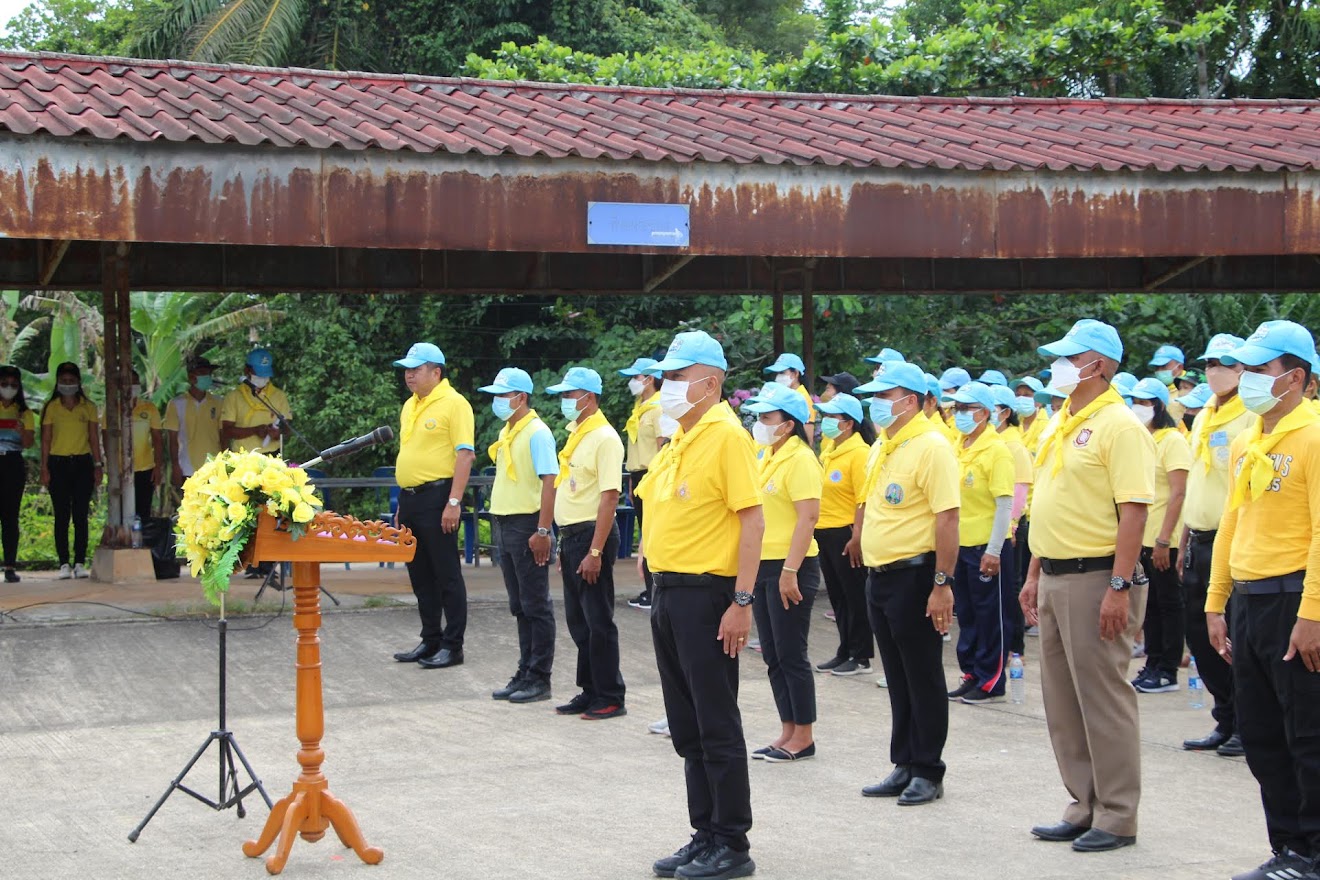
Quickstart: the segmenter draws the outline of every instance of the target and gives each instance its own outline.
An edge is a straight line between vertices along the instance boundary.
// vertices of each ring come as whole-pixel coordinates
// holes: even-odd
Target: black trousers
[[[850,526],[815,530],[819,551],[818,560],[839,635],[839,645],[835,653],[835,659],[869,660],[874,656],[873,637],[868,617],[866,598],[867,569],[863,567],[854,568],[842,551],[853,533]]]
[[[25,488],[26,470],[21,452],[10,452],[0,455],[0,540],[3,546],[3,565],[10,569],[16,565],[19,540],[19,526],[21,503]]]
[[[1007,541],[1001,549],[999,576],[986,578],[979,573],[985,546],[960,547],[954,574],[955,607],[959,626],[959,635],[956,647],[960,669],[966,675],[971,675],[979,688],[993,695],[1004,694],[1006,686],[1006,667],[1010,646],[1012,623],[1009,606],[1013,603],[1013,591],[1010,585],[1015,582],[1013,546]]]
[[[1181,664],[1185,642],[1186,614],[1184,607],[1183,589],[1177,577],[1178,552],[1176,548],[1170,549],[1170,568],[1161,572],[1153,564],[1153,548],[1142,547],[1140,559],[1149,581],[1144,627],[1147,667],[1177,678]]]
[[[1185,598],[1186,642],[1196,661],[1199,675],[1206,689],[1214,699],[1212,715],[1220,732],[1231,734],[1237,731],[1233,673],[1232,668],[1214,649],[1209,640],[1204,608],[1212,561],[1212,541],[1201,542],[1192,541],[1181,563]],[[1226,610],[1226,617],[1231,633],[1233,613],[1237,602],[1236,597],[1231,597]]]
[[[152,470],[134,471],[135,505],[135,513],[144,523],[150,518],[155,487]]]
[[[644,469],[629,473],[631,502],[635,512],[636,528],[636,540],[634,547],[641,543],[641,539],[644,507],[642,498],[634,493],[638,484],[648,471]],[[644,585],[642,595],[648,599],[652,596],[653,582],[648,563],[643,559],[643,571]]]
[[[50,477],[49,490],[54,510],[54,540],[60,565],[70,564],[68,532],[71,519],[74,532],[74,548],[72,562],[84,565],[87,561],[89,508],[94,489],[94,468],[91,454],[70,456],[48,456],[47,465]]]
[[[752,823],[747,752],[738,703],[739,661],[723,653],[723,642],[716,639],[722,617],[733,600],[734,578],[727,578],[717,587],[656,587],[651,614],[651,629],[673,749],[685,760],[686,787],[690,822],[694,830],[736,850],[749,850],[747,835]]]
[[[1025,634],[1026,626],[1024,614],[1019,601],[1020,592],[1027,576],[1031,557],[1029,546],[1029,520],[1024,516],[1019,522],[1013,546],[1013,559],[1015,567],[1009,611],[1011,626],[1009,640],[1010,652],[1025,656]]]
[[[494,516],[501,552],[500,563],[508,596],[510,612],[516,619],[520,650],[517,676],[525,678],[534,678],[548,682],[551,677],[555,647],[555,627],[553,605],[549,590],[549,565],[537,565],[527,542],[537,531],[538,514]]]
[[[762,560],[759,567],[754,597],[753,612],[775,704],[781,721],[802,725],[815,723],[817,714],[814,674],[808,655],[808,638],[813,603],[821,581],[820,565],[814,556],[803,559],[798,572],[798,584],[802,597],[801,603],[784,608],[780,597],[779,582],[784,560]]]
[[[418,541],[413,561],[406,564],[421,619],[420,639],[436,649],[445,648],[456,651],[463,647],[467,618],[467,593],[460,559],[456,532],[445,533],[441,520],[448,503],[451,482],[445,482],[415,494],[400,492],[398,514],[399,524],[411,529]]]
[[[613,572],[621,537],[615,524],[600,556],[601,568],[595,584],[587,583],[576,571],[589,553],[595,529],[594,521],[560,528],[560,558],[564,595],[564,614],[568,630],[577,648],[577,672],[576,683],[595,705],[624,705],[625,685],[621,672],[618,629],[614,621],[615,590]]]
[[[1308,672],[1300,657],[1283,662],[1300,603],[1301,593],[1267,595],[1236,595],[1232,627],[1233,665],[1239,728],[1249,767],[1259,784],[1270,845],[1277,852],[1287,847],[1306,858],[1320,857],[1320,674]]]
[[[943,638],[926,616],[926,606],[933,588],[934,566],[930,564],[882,573],[872,570],[867,585],[869,611],[887,681],[892,718],[890,760],[896,766],[908,768],[913,776],[941,782],[946,770],[942,757],[948,729],[947,687],[942,666]]]

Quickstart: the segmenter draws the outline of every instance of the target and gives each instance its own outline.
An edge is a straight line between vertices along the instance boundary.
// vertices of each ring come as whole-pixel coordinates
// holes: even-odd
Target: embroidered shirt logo
[[[1087,446],[1092,436],[1092,429],[1086,428],[1080,431],[1074,439],[1073,444],[1075,447],[1082,448]]]

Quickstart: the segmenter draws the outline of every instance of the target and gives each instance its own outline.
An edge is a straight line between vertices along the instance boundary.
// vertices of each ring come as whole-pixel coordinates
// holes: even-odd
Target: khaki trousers
[[[1106,571],[1040,577],[1038,598],[1043,701],[1051,740],[1062,780],[1074,801],[1065,811],[1062,819],[1075,825],[1094,827],[1123,837],[1137,834],[1137,812],[1140,795],[1140,750],[1137,694],[1127,679],[1132,647],[1146,608],[1146,586],[1134,586],[1130,589],[1128,623],[1123,633],[1112,642],[1101,641],[1099,630],[1100,606],[1109,590],[1110,572]]]

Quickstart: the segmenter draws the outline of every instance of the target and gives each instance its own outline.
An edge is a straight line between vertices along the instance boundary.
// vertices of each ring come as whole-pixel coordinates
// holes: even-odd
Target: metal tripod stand
[[[271,568],[265,575],[261,584],[253,599],[254,607],[265,591],[269,588],[282,593],[290,588],[284,583],[283,563],[272,563]],[[340,601],[322,585],[318,589],[337,606],[341,605]]]
[[[224,596],[222,592],[220,618],[218,624],[219,658],[219,716],[217,729],[213,730],[139,824],[128,835],[129,842],[135,842],[142,831],[175,790],[180,790],[217,811],[236,806],[239,819],[247,814],[242,800],[256,790],[270,809],[272,802],[238,744],[234,735],[226,726],[226,665],[227,621],[224,614]],[[183,784],[183,780],[212,744],[218,743],[219,761],[219,776],[218,797],[213,800]],[[241,764],[251,782],[240,789],[236,760]]]

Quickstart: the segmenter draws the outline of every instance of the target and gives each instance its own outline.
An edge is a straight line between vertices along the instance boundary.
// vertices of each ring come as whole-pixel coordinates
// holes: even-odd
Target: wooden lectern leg
[[[385,855],[380,848],[368,846],[355,817],[350,808],[327,791],[321,791],[321,812],[329,820],[342,843],[353,850],[366,864],[379,864]]]
[[[295,798],[296,794],[291,794],[275,802],[261,833],[257,839],[245,842],[242,846],[242,851],[246,856],[254,858],[259,856],[267,850],[279,834],[282,823],[286,813]]]
[[[300,791],[294,795],[281,824],[279,838],[275,851],[266,859],[265,865],[269,874],[276,875],[280,873],[288,860],[294,842],[298,834],[297,829],[308,815],[308,792]]]

